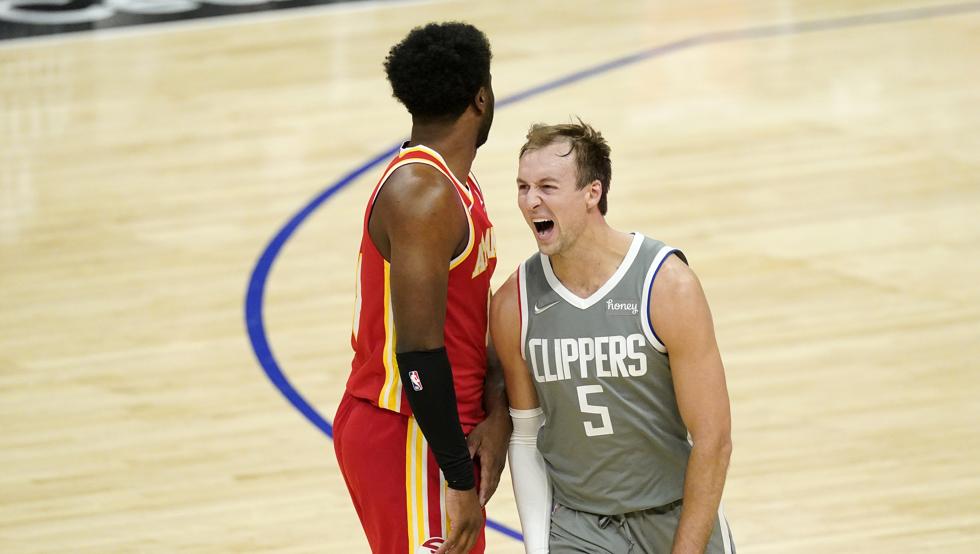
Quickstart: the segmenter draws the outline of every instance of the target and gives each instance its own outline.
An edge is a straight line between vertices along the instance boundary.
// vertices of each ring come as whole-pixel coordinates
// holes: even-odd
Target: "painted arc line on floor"
[[[825,19],[785,23],[706,33],[646,49],[580,70],[506,97],[497,102],[497,107],[502,108],[562,87],[636,63],[698,46],[759,39],[890,23],[895,23],[978,12],[980,8],[980,2],[965,2]],[[256,358],[270,380],[299,412],[332,440],[333,436],[332,425],[295,389],[282,371],[273,353],[265,331],[263,309],[265,287],[272,265],[285,243],[314,211],[340,190],[348,186],[365,173],[394,156],[403,141],[399,141],[349,172],[313,198],[280,229],[262,252],[250,276],[245,299],[245,324]],[[523,540],[520,532],[487,518],[487,527],[518,540]]]

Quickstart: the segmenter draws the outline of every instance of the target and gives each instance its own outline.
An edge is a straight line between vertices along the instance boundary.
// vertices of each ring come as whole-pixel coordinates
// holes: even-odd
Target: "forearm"
[[[525,548],[528,554],[546,554],[548,550],[552,496],[544,460],[536,445],[537,433],[544,421],[543,411],[539,408],[532,410],[510,410],[515,425],[509,448],[510,466],[516,502],[523,531]]]
[[[728,439],[699,443],[695,442],[690,455],[685,478],[683,504],[680,521],[674,539],[672,554],[700,554],[704,552],[718,518],[718,510],[724,486],[731,453],[731,443]]]
[[[484,386],[483,405],[488,417],[505,419],[509,424],[508,402],[503,371],[500,361],[492,345],[489,345],[487,353],[487,369]]]
[[[444,347],[436,350],[426,351],[400,352],[396,355],[404,390],[416,420],[433,453],[449,487],[458,490],[472,489],[475,485],[473,465],[459,419],[451,367]]]

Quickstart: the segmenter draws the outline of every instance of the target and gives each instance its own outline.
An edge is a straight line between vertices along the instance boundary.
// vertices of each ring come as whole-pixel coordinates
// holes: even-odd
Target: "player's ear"
[[[586,200],[588,209],[595,208],[600,202],[602,195],[602,183],[597,179],[586,186],[587,192]]]
[[[481,86],[474,97],[473,102],[474,106],[479,114],[483,114],[489,108],[492,101],[492,96],[488,87],[486,86]]]

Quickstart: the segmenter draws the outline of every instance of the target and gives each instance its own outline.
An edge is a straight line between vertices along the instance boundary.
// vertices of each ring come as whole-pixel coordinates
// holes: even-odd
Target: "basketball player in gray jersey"
[[[720,503],[731,451],[729,403],[724,372],[704,292],[680,251],[637,233],[622,233],[604,221],[611,173],[610,149],[598,131],[580,121],[576,124],[532,126],[519,156],[518,204],[540,248],[494,295],[491,308],[491,336],[505,371],[514,429],[510,449],[510,465],[527,552],[636,553],[732,553],[735,549]]]

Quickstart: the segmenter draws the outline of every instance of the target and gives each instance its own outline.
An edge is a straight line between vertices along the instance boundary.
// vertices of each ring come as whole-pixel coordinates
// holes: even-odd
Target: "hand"
[[[462,491],[449,488],[446,493],[446,506],[450,524],[449,536],[436,552],[436,554],[468,554],[477,541],[484,524],[483,512],[478,502],[475,488]]]
[[[509,439],[512,429],[511,419],[504,409],[504,415],[490,415],[473,429],[467,438],[470,455],[475,459],[479,459],[481,471],[480,478],[479,500],[480,506],[485,506],[496,490],[505,464]]]

